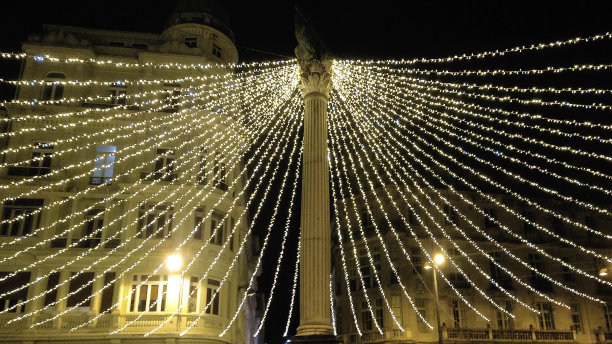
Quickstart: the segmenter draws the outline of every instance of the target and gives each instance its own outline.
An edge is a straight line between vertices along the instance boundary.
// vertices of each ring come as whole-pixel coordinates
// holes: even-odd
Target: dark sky
[[[387,1],[379,0],[360,5],[355,1],[332,2],[315,0],[301,5],[301,10],[309,19],[330,50],[337,56],[358,58],[419,57],[437,57],[558,40],[612,31],[612,1],[574,1],[567,5],[558,1]],[[18,51],[21,43],[29,34],[40,32],[42,23],[149,32],[161,32],[174,1],[138,1],[98,2],[95,8],[88,1],[23,1],[2,1],[0,8],[4,20],[0,21],[0,51]],[[226,1],[241,58],[246,61],[272,59],[290,56],[296,44],[293,35],[294,2],[290,1]],[[280,343],[286,315],[295,248],[294,241],[287,254],[290,258],[282,274],[278,297],[273,305],[266,333],[266,342],[271,344]],[[280,240],[271,243],[272,255],[266,259],[262,282],[272,277]],[[574,64],[569,58],[553,51],[535,60],[548,65]],[[599,62],[610,63],[610,49],[597,56],[575,49],[569,53],[572,58],[582,54],[585,58],[581,62],[589,62],[591,57]],[[10,64],[3,61],[0,65],[1,78],[16,78],[19,64]],[[10,91],[5,90],[0,96],[10,98]],[[266,290],[270,287],[262,283],[261,289]]]

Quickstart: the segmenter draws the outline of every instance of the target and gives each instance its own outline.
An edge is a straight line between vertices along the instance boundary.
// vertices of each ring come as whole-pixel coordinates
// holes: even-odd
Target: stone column
[[[300,324],[297,330],[297,337],[316,339],[325,336],[332,336],[329,290],[331,255],[331,243],[329,197],[329,171],[327,139],[328,135],[327,120],[327,106],[331,87],[329,63],[318,61],[308,61],[301,64],[300,87],[305,103],[304,122],[302,184],[301,215],[301,229],[300,290]],[[314,342],[328,342],[316,340]]]

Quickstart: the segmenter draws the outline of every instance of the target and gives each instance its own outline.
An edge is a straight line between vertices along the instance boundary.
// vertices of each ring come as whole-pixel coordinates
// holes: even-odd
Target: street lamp
[[[175,253],[167,257],[166,261],[166,266],[169,271],[172,272],[178,271],[182,266],[182,259],[181,254]],[[177,319],[177,333],[180,329],[181,317],[179,306],[180,307],[182,300],[183,278],[183,273],[181,273],[179,277],[179,291],[177,307],[178,312]]]
[[[439,302],[439,296],[437,280],[437,274],[436,269],[432,266],[431,262],[427,262],[423,267],[428,270],[433,269],[433,277],[434,291],[436,311],[437,328],[438,330],[439,343],[442,343],[442,330],[440,321]],[[440,253],[436,253],[433,258],[435,265],[439,267],[440,265],[444,263],[445,259],[444,255]]]
[[[601,268],[598,273],[600,277],[604,277],[608,276],[609,272],[607,268]]]

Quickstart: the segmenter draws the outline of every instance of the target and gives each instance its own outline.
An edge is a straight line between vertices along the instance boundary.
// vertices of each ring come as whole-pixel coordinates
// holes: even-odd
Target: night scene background
[[[354,1],[333,2],[329,1],[266,1],[225,1],[241,61],[259,61],[292,58],[296,43],[293,25],[295,5],[301,10],[334,56],[352,58],[381,58],[442,57],[458,54],[507,48],[522,45],[581,37],[612,31],[612,1],[575,1],[567,4],[557,1],[379,1],[360,4]],[[161,33],[175,1],[128,1],[115,2],[63,1],[3,1],[0,5],[2,16],[0,23],[0,50],[4,52],[18,52],[27,35],[42,32],[42,24],[55,24],[105,29]],[[454,64],[452,68],[532,68],[592,63],[610,63],[611,42],[598,43],[596,50],[591,50],[591,44],[565,48],[561,54],[555,49],[506,58],[498,58]],[[298,231],[293,230],[275,297],[266,324],[266,343],[281,343],[286,340],[282,336],[290,299]],[[280,235],[273,237],[258,284],[259,290],[269,291],[277,260],[281,239]],[[0,77],[8,79],[18,78],[19,62],[1,61],[0,66]],[[599,72],[586,84],[582,78],[578,87],[597,87],[609,82],[610,73]],[[553,85],[557,82],[565,87],[574,87],[572,77],[553,75],[543,85]],[[12,99],[13,89],[3,86],[0,94],[3,99]],[[273,230],[279,232],[284,220],[281,216]],[[293,229],[299,228],[299,216],[294,216]],[[293,333],[298,323],[298,316],[293,317]],[[259,226],[260,231],[266,228],[263,220]],[[272,209],[273,198],[265,209]],[[299,214],[299,201],[294,212]]]

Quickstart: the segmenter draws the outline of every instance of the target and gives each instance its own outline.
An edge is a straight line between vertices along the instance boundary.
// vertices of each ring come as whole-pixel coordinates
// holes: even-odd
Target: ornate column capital
[[[303,97],[305,98],[312,95],[321,95],[328,99],[332,87],[331,80],[331,61],[326,61],[313,60],[309,61],[300,61],[300,80],[298,86],[302,92]]]

